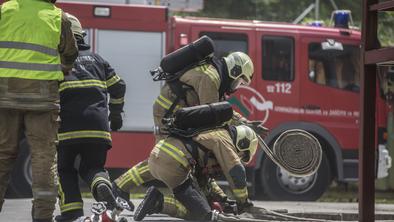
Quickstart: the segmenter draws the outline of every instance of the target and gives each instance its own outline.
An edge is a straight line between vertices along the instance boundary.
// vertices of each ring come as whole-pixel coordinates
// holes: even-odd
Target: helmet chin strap
[[[226,64],[223,58],[218,58],[214,57],[212,60],[212,63],[218,71],[220,76],[221,82],[220,81],[219,94],[220,98],[222,98],[223,97],[225,93],[233,93],[231,92],[230,91],[230,87],[231,81],[228,75],[228,72]]]

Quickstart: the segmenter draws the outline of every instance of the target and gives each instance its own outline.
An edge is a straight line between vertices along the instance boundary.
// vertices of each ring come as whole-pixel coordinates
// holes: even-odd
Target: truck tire
[[[321,164],[316,174],[306,177],[298,177],[290,176],[286,171],[282,170],[267,157],[263,160],[260,172],[261,183],[265,194],[270,200],[281,201],[314,201],[320,198],[332,182],[332,177],[328,160],[325,154],[323,152]]]
[[[26,138],[23,138],[19,144],[19,152],[18,157],[11,175],[11,179],[7,190],[6,197],[11,198],[32,198],[32,193],[31,186],[32,182],[31,161],[31,157],[29,147]]]

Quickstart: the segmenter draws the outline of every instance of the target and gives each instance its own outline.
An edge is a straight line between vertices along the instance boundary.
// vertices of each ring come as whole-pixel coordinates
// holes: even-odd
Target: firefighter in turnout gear
[[[115,72],[108,62],[98,55],[89,51],[90,46],[84,42],[84,34],[80,23],[77,18],[72,15],[68,14],[72,24],[72,30],[76,38],[79,50],[79,55],[72,71],[72,75],[66,76],[59,86],[61,110],[60,114],[61,123],[58,135],[59,142],[58,151],[59,194],[60,198],[59,202],[61,215],[55,217],[56,221],[72,221],[83,215],[83,204],[79,188],[78,173],[89,186],[94,198],[98,201],[106,201],[109,209],[116,207],[116,203],[112,192],[110,179],[104,167],[108,150],[111,146],[111,136],[109,128],[115,131],[122,127],[122,114],[124,103],[124,97],[126,88],[125,83]],[[108,103],[108,93],[110,98]],[[80,159],[77,161],[78,155]]]
[[[250,127],[243,125],[237,126],[227,126],[223,128],[202,132],[188,141],[183,138],[171,136],[159,141],[154,148],[151,153],[148,160],[148,166],[151,173],[155,178],[165,183],[173,192],[173,197],[164,197],[156,188],[149,188],[147,194],[143,201],[137,209],[134,215],[134,219],[138,221],[143,219],[147,214],[158,213],[164,213],[174,217],[177,217],[189,220],[213,220],[214,215],[206,196],[201,185],[203,180],[217,176],[217,170],[221,171],[228,182],[234,198],[235,198],[238,211],[233,213],[241,213],[248,207],[253,206],[248,199],[246,176],[244,165],[250,162],[256,152],[258,145],[258,140],[256,134]]]
[[[252,79],[254,70],[253,63],[249,56],[241,52],[234,52],[225,57],[220,59],[213,57],[210,63],[197,66],[187,71],[174,83],[166,83],[161,89],[160,95],[157,98],[153,106],[153,114],[154,118],[156,143],[167,136],[166,129],[163,123],[163,119],[168,118],[174,112],[182,107],[187,107],[223,101],[225,98],[225,94],[235,92],[240,85],[249,85]],[[130,189],[132,189],[154,179],[149,171],[147,161],[142,161],[130,169],[114,181],[113,185],[115,194],[124,198],[128,198]],[[246,123],[260,134],[265,134],[268,130],[264,127],[260,121],[248,121],[239,114],[234,111],[233,124]]]
[[[18,155],[18,143],[24,134],[28,142],[31,154],[32,176],[32,188],[33,198],[32,215],[33,221],[40,222],[52,221],[53,213],[56,202],[56,188],[57,184],[55,159],[56,151],[55,141],[58,128],[59,96],[58,89],[58,81],[62,80],[64,75],[71,69],[78,54],[78,50],[70,26],[70,22],[63,12],[52,3],[56,1],[42,0],[9,0],[0,6],[0,117],[0,212],[2,207],[11,172]]]

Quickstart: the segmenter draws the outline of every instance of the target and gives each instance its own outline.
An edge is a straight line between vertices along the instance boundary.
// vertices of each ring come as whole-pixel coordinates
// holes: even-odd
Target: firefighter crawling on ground
[[[153,114],[154,118],[156,143],[167,136],[167,129],[162,121],[171,116],[173,112],[183,107],[189,107],[204,104],[213,103],[225,100],[225,95],[236,91],[240,85],[249,85],[252,79],[254,70],[253,63],[249,56],[241,52],[234,52],[223,58],[212,57],[214,50],[213,41],[204,35],[202,38],[164,57],[160,65],[160,69],[167,75],[157,80],[166,80],[165,84],[161,89],[161,93],[157,98],[153,106]],[[129,190],[155,179],[149,171],[148,165],[148,161],[142,161],[115,180],[113,184],[114,194],[127,200],[129,200]],[[268,130],[262,125],[260,121],[248,121],[235,111],[232,120],[235,125],[244,123],[251,127],[259,134],[265,134]],[[133,205],[130,201],[128,205]],[[179,65],[180,60],[183,64]]]
[[[180,109],[175,115],[174,128],[169,127],[170,136],[158,142],[152,151],[147,161],[149,170],[153,177],[165,183],[173,192],[173,196],[164,196],[154,187],[149,188],[146,196],[134,214],[134,220],[141,221],[147,214],[162,213],[175,217],[191,220],[202,220],[217,221],[220,216],[218,212],[211,209],[211,203],[218,202],[225,206],[232,206],[225,212],[237,214],[241,213],[252,204],[248,199],[246,176],[244,165],[250,162],[256,152],[258,144],[257,136],[251,128],[244,125],[234,126],[220,123],[230,120],[233,112],[230,104],[225,102]],[[222,190],[211,179],[223,173],[229,184],[235,201],[229,200]],[[213,118],[215,115],[222,119]]]

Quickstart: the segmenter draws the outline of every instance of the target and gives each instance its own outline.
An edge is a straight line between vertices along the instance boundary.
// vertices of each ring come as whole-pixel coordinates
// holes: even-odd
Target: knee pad
[[[193,182],[190,178],[182,184],[175,188],[173,191],[175,197],[179,202],[183,204],[190,213],[190,215],[191,219],[196,220],[201,220],[206,219],[207,215],[211,214],[211,209],[208,202],[203,194],[201,193],[194,187]]]

